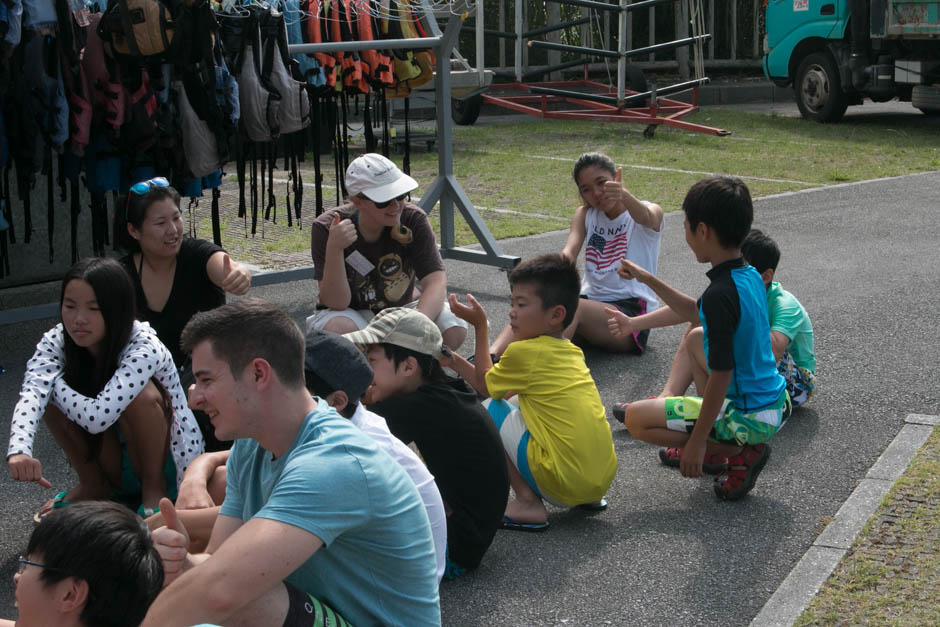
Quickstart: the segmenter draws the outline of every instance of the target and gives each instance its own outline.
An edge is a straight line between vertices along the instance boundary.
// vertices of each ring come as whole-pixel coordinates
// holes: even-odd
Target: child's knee
[[[133,418],[141,416],[151,416],[155,414],[164,415],[165,400],[163,395],[152,380],[148,382],[133,401],[126,407],[123,417]]]
[[[627,429],[633,437],[637,437],[640,433],[649,428],[665,426],[665,415],[664,400],[661,398],[655,398],[631,402],[628,406],[626,411],[624,423]]]

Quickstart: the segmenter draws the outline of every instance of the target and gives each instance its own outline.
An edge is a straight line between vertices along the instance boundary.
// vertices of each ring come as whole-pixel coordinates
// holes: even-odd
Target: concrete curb
[[[923,445],[935,427],[940,424],[940,416],[910,414],[905,419],[905,424],[836,514],[834,519],[819,536],[750,623],[751,627],[781,627],[793,625],[841,561],[864,526],[875,512],[896,481],[903,475],[916,453]]]

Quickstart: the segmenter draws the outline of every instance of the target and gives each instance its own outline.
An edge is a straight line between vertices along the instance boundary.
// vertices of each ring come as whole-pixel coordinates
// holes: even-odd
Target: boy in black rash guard
[[[501,525],[508,497],[509,479],[502,444],[494,423],[472,389],[463,380],[445,375],[438,360],[449,355],[436,324],[419,311],[405,308],[388,308],[377,314],[365,329],[345,336],[365,350],[376,377],[363,399],[371,411],[385,418],[391,433],[406,443],[414,442],[434,477],[444,501],[447,518],[447,565],[444,578],[454,578],[466,570],[476,568]]]
[[[749,492],[770,455],[768,441],[790,416],[791,403],[771,349],[766,292],[760,274],[742,258],[740,247],[751,226],[753,211],[749,190],[739,178],[716,176],[700,180],[689,190],[683,203],[685,240],[699,262],[712,265],[707,274],[711,282],[697,302],[629,261],[621,260],[620,276],[649,285],[663,301],[685,320],[702,324],[687,335],[694,381],[702,397],[667,397],[629,403],[624,422],[633,437],[654,444],[681,449],[680,472],[687,477],[701,477],[706,454],[728,456],[728,469],[715,477],[714,491],[721,500],[737,500]]]

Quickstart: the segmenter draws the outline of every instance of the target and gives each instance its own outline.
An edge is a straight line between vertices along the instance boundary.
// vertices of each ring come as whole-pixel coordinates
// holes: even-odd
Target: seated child
[[[439,360],[449,354],[438,327],[420,311],[404,308],[388,308],[377,314],[364,330],[345,335],[365,350],[375,378],[364,399],[370,410],[385,418],[392,433],[406,443],[414,442],[435,478],[447,511],[447,577],[451,578],[478,566],[500,526],[508,495],[509,480],[499,437],[495,427],[473,391],[462,380],[445,375]]]
[[[164,577],[162,561],[154,546],[150,532],[138,517],[126,507],[112,502],[83,501],[55,510],[43,517],[31,535],[25,555],[19,558],[19,567],[14,579],[19,617],[16,622],[0,619],[0,627],[90,627],[104,625],[136,626],[141,623],[151,603],[161,590]]]
[[[742,258],[740,247],[752,223],[753,209],[749,192],[745,184],[734,177],[714,176],[699,181],[688,192],[683,204],[686,241],[699,262],[712,264],[707,274],[711,282],[697,302],[627,260],[621,261],[621,274],[649,285],[674,313],[690,323],[702,323],[687,335],[690,350],[701,351],[691,359],[692,374],[702,397],[666,397],[633,402],[627,407],[625,423],[632,436],[643,441],[682,450],[679,467],[684,477],[701,477],[706,454],[728,457],[728,469],[718,474],[713,485],[717,496],[724,500],[738,500],[750,491],[769,457],[771,448],[766,443],[788,419],[791,408],[785,381],[778,372],[771,348],[766,292],[759,273]]]
[[[781,252],[771,237],[753,228],[741,245],[742,257],[759,272],[767,291],[767,305],[769,318],[771,345],[779,372],[787,380],[787,391],[794,409],[809,400],[815,389],[815,372],[816,366],[812,326],[809,316],[798,300],[773,280]],[[675,354],[669,377],[660,397],[684,395],[692,381],[691,359],[693,354],[689,349],[689,331],[698,326],[697,322],[690,327]],[[675,314],[666,306],[655,313],[630,318],[615,310],[608,311],[612,333],[635,333],[639,329],[666,326]],[[666,465],[679,467],[679,450],[670,448],[660,455]],[[619,402],[612,406],[613,415],[622,423],[627,403]],[[706,470],[720,468],[727,460],[717,459],[710,462],[706,459]]]
[[[580,291],[581,298],[573,319],[564,332],[564,337],[577,339],[610,351],[641,354],[645,348],[649,334],[649,329],[633,334],[613,335],[608,328],[605,308],[609,306],[633,316],[656,310],[659,304],[654,293],[649,287],[635,281],[622,279],[617,273],[619,258],[628,258],[656,275],[664,224],[662,207],[654,203],[638,200],[623,184],[621,171],[609,156],[596,152],[581,154],[574,166],[572,176],[583,203],[574,212],[570,229],[562,254],[574,263],[584,247],[584,273]],[[508,324],[490,346],[490,353],[500,356],[514,336]]]
[[[321,331],[311,330],[306,334],[304,371],[306,387],[312,393],[321,398],[369,436],[403,468],[414,482],[425,506],[431,526],[438,566],[438,581],[444,576],[447,547],[447,525],[444,504],[434,478],[419,457],[404,443],[392,435],[384,419],[361,405],[360,400],[373,381],[373,372],[365,357],[354,344],[337,334]]]
[[[617,460],[605,411],[581,350],[561,335],[569,325],[579,305],[580,278],[573,262],[561,254],[537,256],[520,264],[509,275],[511,290],[510,326],[514,338],[495,366],[489,355],[486,312],[470,294],[467,305],[460,304],[454,295],[449,296],[453,312],[474,326],[476,337],[475,364],[455,355],[452,366],[482,394],[493,399],[487,406],[498,426],[507,455],[511,484],[516,498],[506,506],[504,529],[539,531],[549,527],[543,499],[560,506],[581,506],[598,511],[606,506],[604,496],[617,470]],[[517,404],[504,400],[513,393],[518,395]]]
[[[781,287],[780,283],[773,280],[780,257],[780,249],[772,238],[758,229],[753,229],[741,245],[742,255],[760,274],[766,288],[772,348],[779,372],[787,380],[787,391],[794,409],[807,402],[814,393],[816,385],[816,364],[812,323],[804,307],[792,294]]]

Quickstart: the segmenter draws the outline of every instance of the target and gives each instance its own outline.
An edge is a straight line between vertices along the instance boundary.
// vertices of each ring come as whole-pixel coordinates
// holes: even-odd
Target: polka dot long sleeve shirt
[[[49,401],[62,411],[69,419],[90,433],[102,433],[114,424],[151,378],[156,378],[169,392],[173,407],[173,421],[171,425],[170,444],[179,482],[190,462],[205,450],[203,437],[187,402],[171,355],[147,322],[135,321],[128,344],[121,353],[116,371],[96,397],[87,397],[73,390],[64,380],[64,330],[61,322],[44,334],[29,362],[12,420],[8,456],[18,453],[32,454],[32,448],[39,423]]]

